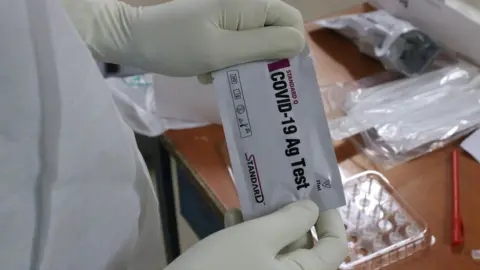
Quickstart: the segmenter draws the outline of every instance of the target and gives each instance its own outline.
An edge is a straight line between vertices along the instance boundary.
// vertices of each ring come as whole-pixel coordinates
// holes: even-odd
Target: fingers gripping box
[[[215,88],[233,171],[234,180],[245,219],[255,218],[269,213],[289,203],[303,199],[312,199],[322,211],[345,205],[345,199],[341,180],[312,61],[307,49],[303,54],[292,58],[275,61],[260,61],[235,66],[213,73]]]

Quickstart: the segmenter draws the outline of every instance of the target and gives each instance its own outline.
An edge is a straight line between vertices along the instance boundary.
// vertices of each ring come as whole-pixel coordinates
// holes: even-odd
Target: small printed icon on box
[[[245,106],[243,105],[238,105],[236,109],[236,112],[239,114],[243,114],[245,111]]]
[[[242,95],[241,96],[241,91],[238,89],[234,89],[233,91],[234,99],[240,99]]]
[[[248,127],[249,125],[248,121],[247,123],[243,118],[238,118],[239,126],[242,127]]]
[[[237,74],[230,74],[230,80],[231,84],[236,84],[238,83],[238,79]]]

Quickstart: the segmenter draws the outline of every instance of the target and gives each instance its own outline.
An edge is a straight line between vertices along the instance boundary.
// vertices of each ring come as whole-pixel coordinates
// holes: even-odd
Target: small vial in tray
[[[378,235],[373,239],[372,243],[372,247],[374,251],[378,251],[388,247],[388,244],[384,241],[384,237],[382,235]]]
[[[350,229],[353,229],[358,230],[364,228],[367,224],[368,221],[365,215],[361,212],[357,212],[354,216],[352,216],[348,222],[347,227],[348,225]]]
[[[385,214],[383,210],[380,206],[377,205],[371,210],[366,213],[366,214],[370,219],[374,221],[377,220],[383,219],[385,216]]]
[[[403,227],[407,224],[408,220],[404,213],[402,212],[396,212],[393,217],[393,220],[397,228]]]
[[[372,225],[370,225],[366,227],[361,231],[362,234],[362,238],[371,241],[376,238],[379,234],[379,229],[376,227]]]
[[[356,198],[358,196],[362,195],[363,193],[358,184],[356,184],[345,188],[345,195],[350,197],[351,198]]]
[[[385,234],[388,233],[393,230],[394,227],[392,223],[388,220],[387,220],[381,219],[383,220],[378,221],[377,225],[380,231],[381,232]]]
[[[401,211],[401,208],[395,201],[391,200],[390,201],[383,203],[382,206],[385,211],[387,214],[388,215],[393,215],[399,211]]]
[[[416,236],[421,233],[421,231],[418,227],[417,225],[412,223],[412,224],[407,225],[405,229],[405,233],[406,237],[412,237]]]
[[[404,236],[397,230],[396,230],[389,233],[389,240],[391,244],[395,244],[404,240]]]
[[[371,207],[371,206],[376,203],[369,197],[365,195],[366,196],[358,196],[356,199],[356,203],[358,207],[365,210]]]

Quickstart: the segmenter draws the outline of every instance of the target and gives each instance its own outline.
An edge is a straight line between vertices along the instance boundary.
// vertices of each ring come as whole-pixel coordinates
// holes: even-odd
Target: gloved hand
[[[174,76],[193,76],[241,63],[264,59],[274,59],[290,57],[300,53],[305,45],[303,20],[299,11],[279,0],[180,0],[147,7],[133,7],[116,0],[62,0],[67,11],[75,26],[95,57],[101,61],[134,66],[149,72],[154,72]]]
[[[319,216],[317,205],[310,201],[301,201],[287,206],[275,213],[228,228],[210,236],[196,244],[165,269],[168,270],[188,270],[192,269],[205,270],[305,270],[335,270],[345,258],[347,252],[346,237],[343,224],[337,211],[326,211]],[[299,249],[281,252],[287,246],[305,236],[310,229],[315,224],[319,238],[318,243],[311,249]]]

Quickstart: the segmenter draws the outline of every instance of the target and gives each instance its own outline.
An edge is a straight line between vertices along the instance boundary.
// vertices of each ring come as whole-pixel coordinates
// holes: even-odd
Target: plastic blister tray
[[[344,222],[348,236],[349,254],[339,269],[379,269],[426,250],[431,245],[431,235],[426,224],[419,216],[398,194],[383,175],[375,171],[367,171],[356,175],[345,181],[344,186],[347,204],[339,210]]]

